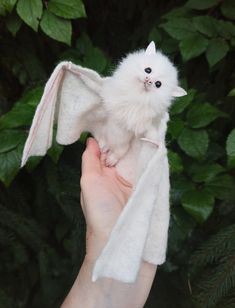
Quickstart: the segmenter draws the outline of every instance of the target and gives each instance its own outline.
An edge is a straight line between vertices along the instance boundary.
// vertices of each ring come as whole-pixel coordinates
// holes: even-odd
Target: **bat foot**
[[[104,154],[102,155],[104,156],[103,159],[104,165],[107,167],[113,167],[117,164],[118,160],[114,154],[110,151],[109,151]]]
[[[99,143],[99,145],[101,153],[101,160],[103,164],[107,167],[112,167],[116,165],[118,161],[118,160],[116,156],[110,149],[107,145],[107,144],[104,140],[100,140]]]

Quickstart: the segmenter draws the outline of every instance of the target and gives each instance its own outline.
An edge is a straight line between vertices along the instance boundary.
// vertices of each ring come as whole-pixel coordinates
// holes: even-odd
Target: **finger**
[[[100,154],[100,150],[98,145],[94,138],[88,138],[87,143],[86,149],[83,154],[82,159],[82,174],[92,173],[96,172],[100,172],[101,170]]]

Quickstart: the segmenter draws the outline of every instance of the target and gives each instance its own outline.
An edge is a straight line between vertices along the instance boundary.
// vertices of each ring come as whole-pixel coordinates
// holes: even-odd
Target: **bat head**
[[[136,101],[146,102],[146,106],[149,105],[158,113],[164,112],[170,105],[173,98],[183,96],[187,94],[185,90],[178,86],[178,78],[177,70],[169,59],[159,51],[157,51],[154,42],[151,42],[146,49],[137,51],[126,56],[120,63],[113,75],[115,79],[122,80],[119,84],[122,89],[120,89],[121,93],[128,92],[127,95],[131,91],[133,96],[138,98]]]

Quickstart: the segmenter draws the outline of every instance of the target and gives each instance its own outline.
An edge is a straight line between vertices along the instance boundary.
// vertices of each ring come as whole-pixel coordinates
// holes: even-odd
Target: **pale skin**
[[[112,279],[105,278],[99,279],[95,282],[91,281],[92,272],[95,261],[100,254],[107,241],[111,231],[130,195],[132,190],[132,185],[118,175],[115,167],[107,167],[104,165],[101,153],[97,143],[93,138],[89,138],[86,149],[83,155],[82,162],[81,193],[81,203],[87,226],[86,247],[86,255],[82,266],[74,283],[61,308],[142,308],[146,302],[156,271],[156,266],[146,262],[142,262],[136,282],[132,284],[123,283]]]

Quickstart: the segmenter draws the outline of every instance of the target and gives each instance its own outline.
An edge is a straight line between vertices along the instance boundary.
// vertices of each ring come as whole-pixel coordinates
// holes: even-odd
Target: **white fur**
[[[134,190],[130,198],[113,229],[108,242],[95,265],[93,273],[93,280],[102,277],[109,277],[126,282],[131,282],[135,281],[142,260],[161,265],[165,260],[169,220],[169,171],[165,143],[165,136],[168,118],[168,109],[174,96],[181,96],[187,93],[178,86],[177,71],[168,58],[156,50],[153,41],[145,51],[141,50],[130,54],[122,60],[112,76],[107,78],[102,78],[94,71],[66,62],[62,62],[57,66],[46,85],[42,99],[37,108],[23,153],[22,167],[31,155],[44,155],[52,142],[53,122],[57,119],[57,141],[62,144],[71,144],[78,139],[82,131],[89,131],[94,135],[103,151],[103,158],[108,166],[116,164],[118,171],[123,177],[134,182]],[[162,85],[159,89],[155,87],[155,81],[161,81]],[[147,67],[151,68],[151,74],[144,72]]]
[[[168,110],[174,95],[180,96],[185,95],[186,92],[178,86],[177,71],[173,64],[169,60],[168,58],[158,51],[156,53],[153,41],[146,50],[141,50],[130,54],[122,60],[111,78],[107,79],[102,87],[101,94],[104,105],[108,112],[108,118],[107,129],[108,135],[104,137],[110,150],[109,155],[116,156],[115,163],[127,152],[130,141],[133,137],[145,137],[158,125],[160,120]],[[158,81],[161,81],[161,87],[157,88],[154,83]],[[151,74],[145,72],[145,68],[151,68]],[[113,146],[112,140],[116,140]],[[107,150],[107,144],[104,149]]]

